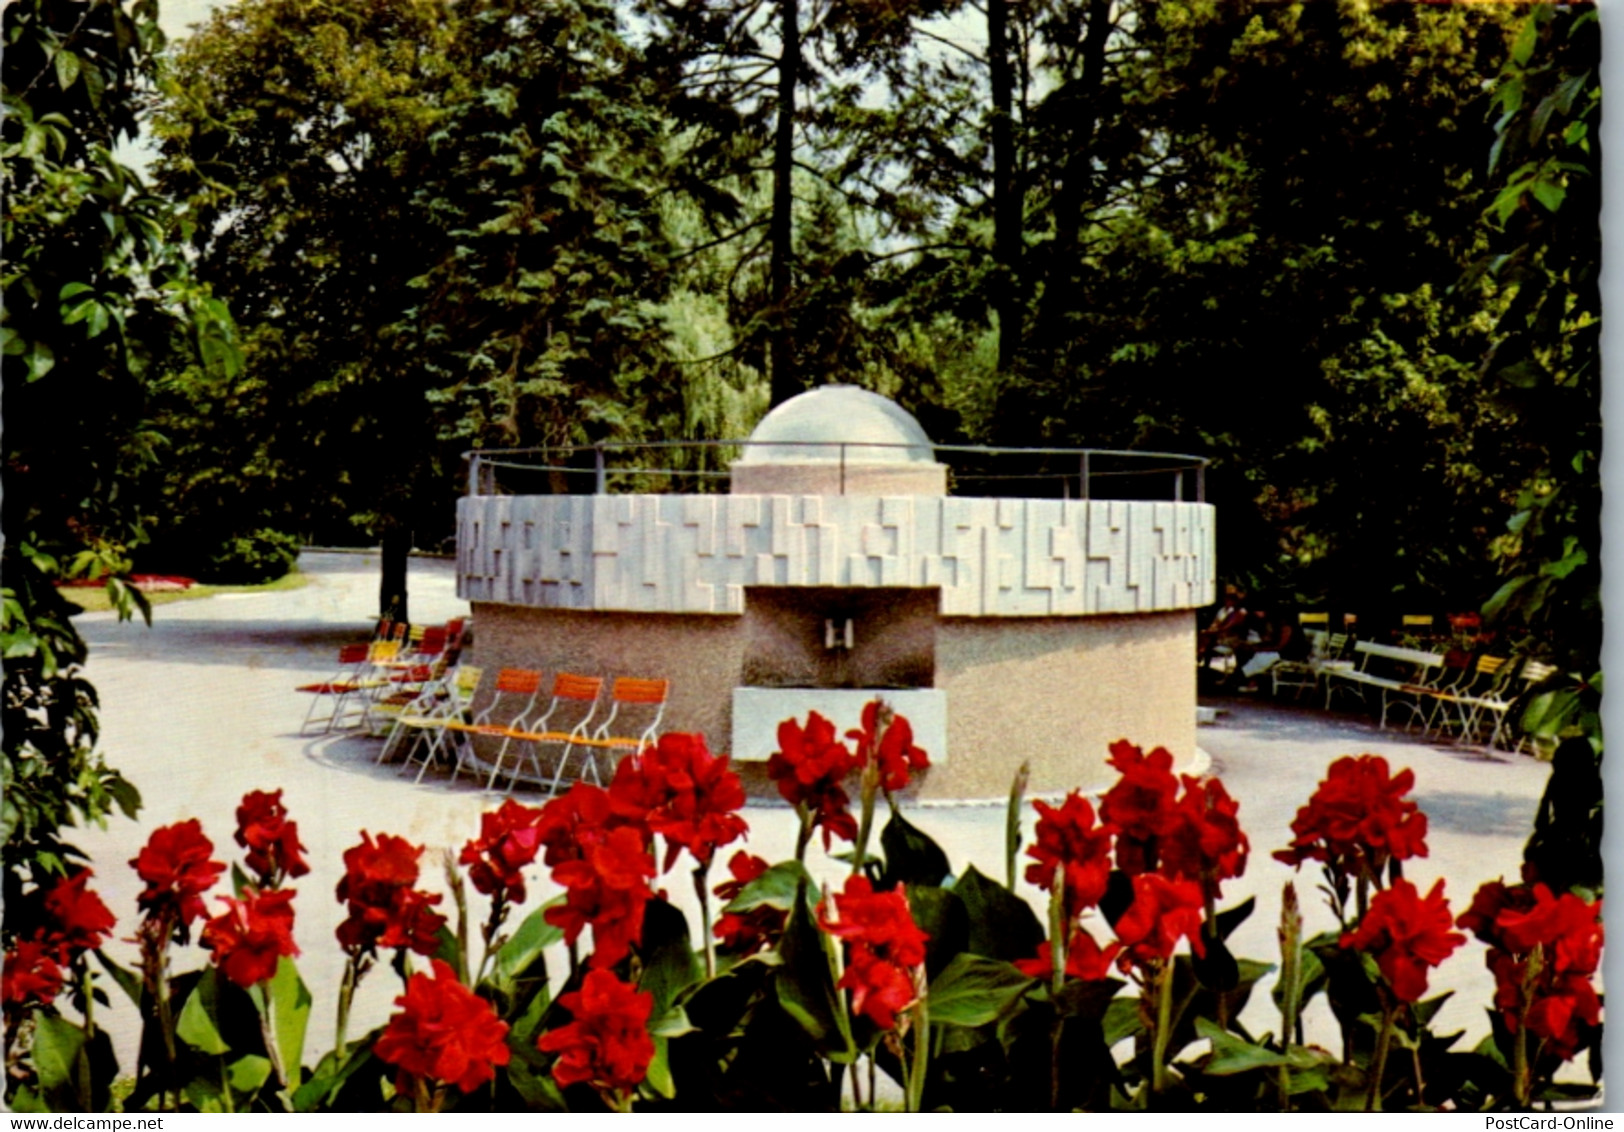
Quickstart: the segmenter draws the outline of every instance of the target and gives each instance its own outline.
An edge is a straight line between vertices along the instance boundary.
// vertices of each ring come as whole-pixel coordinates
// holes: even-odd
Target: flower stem
[[[1156,979],[1156,1027],[1152,1047],[1152,1092],[1159,1093],[1166,1088],[1166,1056],[1172,1028],[1172,1003],[1174,966],[1170,959],[1162,964]]]
[[[335,1034],[335,1051],[338,1059],[341,1063],[347,1054],[347,1029],[353,996],[360,977],[357,969],[358,957],[352,954],[347,959],[344,973],[339,990]]]
[[[274,1028],[272,1006],[267,982],[260,982],[250,988],[250,994],[257,1010],[263,1038],[274,1076],[279,1084],[284,1087],[292,1084],[285,1070],[282,1055]]]
[[[498,935],[507,915],[508,907],[505,889],[498,889],[492,900],[490,914],[482,926],[482,953],[476,975],[472,983],[465,985],[475,985],[483,980],[497,949]],[[459,939],[463,941],[463,968],[467,967],[466,950],[466,914],[459,899]]]
[[[911,1072],[907,1075],[909,1084],[906,1112],[920,1113],[929,1062],[930,1042],[928,999],[922,995],[914,1007],[914,1041]]]
[[[1381,1028],[1374,1057],[1371,1086],[1366,1098],[1365,1112],[1382,1112],[1382,1088],[1386,1062],[1390,1048],[1395,1016],[1399,1006],[1395,1005],[1384,1009]]]
[[[1049,901],[1049,924],[1051,963],[1051,1000],[1054,1013],[1050,1036],[1050,1111],[1058,1110],[1061,1078],[1061,1049],[1064,1021],[1061,1011],[1060,997],[1064,987],[1067,918],[1064,903],[1064,877],[1057,877]]]
[[[457,971],[460,981],[465,985],[473,985],[469,979],[468,955],[469,947],[467,904],[466,893],[455,856],[448,850],[442,855],[442,865],[457,911],[457,938],[458,942]],[[483,974],[484,959],[488,957],[490,941],[494,932],[494,926],[487,928],[485,939],[486,953],[481,962],[481,974]],[[498,910],[505,916],[505,909],[498,898],[497,907],[493,908],[492,917],[496,921]]]
[[[1544,945],[1534,947],[1524,968],[1523,983],[1519,995],[1517,1026],[1513,1049],[1513,1092],[1517,1108],[1526,1110],[1529,1106],[1532,1092],[1532,1069],[1528,1049],[1528,1015],[1533,991],[1544,965]]]
[[[709,905],[708,872],[710,861],[706,860],[698,864],[693,871],[693,878],[701,915],[702,944],[705,974],[707,979],[714,977],[714,955],[711,919]]]
[[[93,984],[88,964],[82,952],[74,963],[84,1003],[83,1007],[84,1027],[87,1038],[93,1036],[95,1032]]]
[[[795,860],[799,863],[804,864],[805,851],[811,839],[815,824],[814,815],[802,805],[798,803],[796,807],[800,820],[800,826],[797,837]]]
[[[1280,1001],[1282,1053],[1287,1050],[1297,1029],[1301,995],[1302,923],[1294,885],[1287,881],[1282,892],[1282,911],[1278,936],[1281,950]],[[1290,1111],[1289,1066],[1281,1065],[1277,1072],[1278,1100],[1280,1112]]]
[[[1013,892],[1016,886],[1017,871],[1016,867],[1017,855],[1021,842],[1021,811],[1030,773],[1030,763],[1023,761],[1012,782],[1006,817],[1005,840],[1005,856],[1007,887]]]
[[[851,876],[861,875],[866,859],[866,850],[871,834],[875,804],[879,783],[879,771],[877,759],[871,757],[864,767],[861,779],[861,806],[858,836],[854,852]]]

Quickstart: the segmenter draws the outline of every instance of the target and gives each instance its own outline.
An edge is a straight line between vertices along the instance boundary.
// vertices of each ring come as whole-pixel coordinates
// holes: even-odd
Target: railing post
[[[604,448],[601,442],[594,444],[595,474],[595,494],[607,494],[607,477]]]
[[[1203,461],[1197,464],[1196,475],[1196,488],[1197,502],[1205,502],[1205,475],[1206,463]]]
[[[1090,453],[1085,449],[1080,456],[1080,499],[1085,501],[1091,499],[1090,482]]]
[[[469,495],[480,495],[480,479],[482,463],[479,455],[475,453],[470,456],[470,460],[467,484],[467,491]]]
[[[1174,472],[1175,477],[1174,484],[1174,502],[1183,502],[1184,490],[1183,491],[1184,477],[1184,469],[1179,469]]]

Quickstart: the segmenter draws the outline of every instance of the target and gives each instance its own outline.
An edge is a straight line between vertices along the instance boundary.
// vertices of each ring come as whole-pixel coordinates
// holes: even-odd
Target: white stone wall
[[[468,496],[459,501],[458,593],[467,600],[564,609],[680,613],[743,613],[746,585],[940,587],[943,616],[1004,617],[1137,613],[1200,607],[1215,600],[1214,508],[1202,503],[1034,500],[913,496],[719,495]]]

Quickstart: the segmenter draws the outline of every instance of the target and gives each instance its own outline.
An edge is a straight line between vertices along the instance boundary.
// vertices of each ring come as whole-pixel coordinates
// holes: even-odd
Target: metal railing
[[[642,442],[601,442],[597,444],[516,449],[481,449],[463,453],[468,463],[468,495],[536,494],[725,493],[731,476],[728,465],[754,446],[808,448],[809,461],[839,463],[842,485],[848,460],[866,450],[895,449],[918,451],[948,467],[948,493],[963,496],[1039,498],[1204,501],[1207,458],[1169,452],[1055,447],[1016,448],[963,445],[922,446],[858,442],[716,440]]]

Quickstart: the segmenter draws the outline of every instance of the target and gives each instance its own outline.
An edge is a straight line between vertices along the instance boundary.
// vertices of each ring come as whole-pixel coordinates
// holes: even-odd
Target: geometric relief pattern
[[[1205,503],[1001,499],[927,496],[607,495],[471,496],[459,500],[458,593],[464,599],[553,608],[683,613],[742,614],[746,586],[938,587],[943,616],[1071,616],[1184,609],[1211,604],[1215,594],[1214,509]]]

